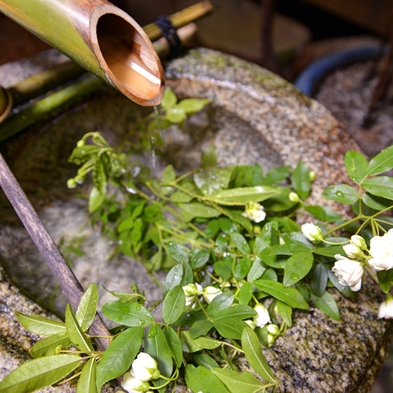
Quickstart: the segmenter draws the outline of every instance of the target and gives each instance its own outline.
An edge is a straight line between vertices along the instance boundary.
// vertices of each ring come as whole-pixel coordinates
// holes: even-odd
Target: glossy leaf
[[[202,336],[206,336],[211,329],[213,328],[213,324],[211,321],[207,320],[200,320],[202,321],[197,321],[193,324],[189,330],[190,337],[193,339],[196,339]]]
[[[305,210],[309,212],[312,215],[319,220],[329,222],[333,222],[342,219],[342,217],[338,214],[332,210],[326,207],[320,206],[305,206]]]
[[[292,307],[280,301],[277,301],[276,305],[277,309],[278,312],[284,322],[288,327],[292,327]]]
[[[189,363],[185,370],[185,380],[187,385],[193,392],[214,393],[228,393],[228,391],[220,380],[211,371],[206,368],[202,366],[195,367]]]
[[[284,180],[289,176],[291,170],[291,166],[283,166],[279,167],[276,167],[271,169],[262,180],[261,184],[266,185],[271,185],[280,183]]]
[[[173,363],[170,349],[168,345],[166,336],[158,325],[154,324],[149,330],[147,335],[144,341],[144,351],[153,357],[157,361],[160,371],[163,376],[170,377],[172,373]]]
[[[251,262],[250,258],[246,257],[237,261],[234,271],[234,276],[236,280],[241,280],[246,276],[249,271],[251,267]]]
[[[163,284],[163,292],[164,296],[172,289],[182,283],[183,276],[184,274],[184,269],[182,264],[178,264],[174,266],[173,266],[166,276],[166,277]]]
[[[71,345],[71,341],[68,336],[67,332],[64,333],[61,333],[49,336],[49,337],[40,340],[36,342],[30,350],[30,354],[34,357],[39,358],[37,357],[56,355],[56,348],[61,345],[63,348],[67,348]]]
[[[253,226],[248,218],[244,217],[241,212],[229,209],[225,210],[227,216],[235,223],[238,224],[247,230],[247,232],[251,234],[253,229]]]
[[[291,286],[297,283],[309,273],[313,266],[314,258],[313,254],[310,250],[309,252],[300,252],[291,256],[286,262],[284,272],[283,284],[286,286]]]
[[[333,200],[345,204],[352,204],[357,202],[359,198],[358,192],[354,188],[350,186],[345,184],[337,185],[330,186],[324,189],[322,195],[328,200]]]
[[[311,182],[310,177],[309,170],[304,162],[300,161],[297,166],[293,172],[291,177],[292,179],[292,184],[294,188],[297,193],[302,199],[306,199],[310,193],[311,187]]]
[[[220,367],[218,363],[208,355],[202,352],[198,352],[193,354],[193,359],[196,364],[200,366],[202,366],[208,369],[214,368],[218,368]]]
[[[317,307],[319,309],[334,320],[339,321],[340,319],[340,313],[337,305],[334,299],[330,293],[326,291],[325,291],[323,295],[320,297],[315,296],[311,291],[311,298],[314,303]]]
[[[355,151],[347,151],[345,158],[345,164],[347,172],[351,179],[357,183],[359,183],[367,176],[368,162],[365,156],[359,152]]]
[[[227,189],[231,178],[233,167],[229,167],[221,168],[214,167],[204,171],[200,171],[194,174],[194,177],[193,177],[195,184],[202,193],[203,195],[208,196],[218,192],[224,189]]]
[[[95,318],[98,301],[98,289],[96,284],[92,283],[83,295],[80,301],[75,315],[78,322],[82,330],[82,331],[86,331],[92,324]]]
[[[171,201],[175,203],[185,203],[190,202],[193,198],[193,197],[181,191],[177,191],[170,195],[170,197]]]
[[[363,203],[372,209],[379,210],[383,210],[387,208],[392,205],[392,201],[388,199],[376,196],[368,193],[363,193],[362,198]]]
[[[259,279],[266,270],[266,268],[262,265],[262,261],[260,257],[256,256],[258,257],[255,257],[251,267],[247,275],[247,281],[251,282],[255,280]]]
[[[252,299],[253,293],[253,287],[251,283],[249,282],[245,282],[241,287],[241,288],[237,297],[238,301],[240,305],[247,305],[250,301]]]
[[[272,296],[277,299],[287,304],[292,307],[301,309],[308,310],[309,306],[301,294],[294,288],[285,287],[284,285],[278,282],[268,280],[261,279],[253,282],[253,284],[258,288]]]
[[[334,257],[334,255],[339,254],[345,255],[343,248],[343,246],[339,245],[341,246],[320,247],[317,247],[314,251],[314,253],[318,255],[330,257]]]
[[[210,337],[200,337],[195,339],[191,339],[189,331],[184,331],[184,329],[181,333],[182,348],[184,352],[191,353],[200,351],[204,349],[214,349],[220,346],[221,342]]]
[[[182,344],[179,337],[173,328],[169,327],[170,326],[165,326],[163,329],[164,334],[173,359],[174,359],[177,367],[181,367],[183,359]]]
[[[58,321],[51,319],[39,316],[40,315],[29,315],[16,312],[16,315],[19,321],[26,329],[35,334],[47,336],[51,335],[55,335],[66,332],[66,327],[64,322]]]
[[[189,249],[188,249],[184,246],[178,243],[174,242],[169,242],[167,248],[168,252],[174,260],[175,260],[180,263],[186,263],[188,262],[189,254]]]
[[[100,393],[103,384],[124,374],[130,367],[141,348],[143,335],[143,327],[130,328],[122,332],[113,340],[105,351],[101,360],[97,367],[96,376],[97,374],[96,383],[97,389]]]
[[[164,299],[162,313],[165,323],[171,324],[178,320],[186,308],[186,301],[184,292],[181,286],[176,286],[170,290]]]
[[[97,364],[95,358],[90,358],[83,367],[81,374],[79,378],[77,386],[76,393],[97,393],[96,380],[96,372]]]
[[[393,146],[389,146],[389,147],[383,150],[373,158],[371,159],[367,169],[367,175],[375,175],[386,172],[392,169],[393,167]]]
[[[103,307],[102,312],[107,318],[115,322],[126,326],[135,327],[145,327],[153,323],[154,319],[149,311],[143,306],[135,302],[129,303],[124,303],[117,301],[107,302]]]
[[[247,326],[243,331],[241,339],[241,342],[244,353],[248,362],[255,372],[261,376],[265,380],[269,382],[275,382],[276,380],[273,373],[266,360],[262,352],[262,348],[259,340],[256,334],[251,328]]]
[[[186,98],[188,99],[184,99],[177,104],[177,107],[182,109],[189,115],[196,113],[203,109],[210,101],[209,99],[208,99]]]
[[[245,206],[249,202],[261,202],[273,196],[277,195],[281,192],[275,188],[267,186],[257,186],[255,187],[247,187],[232,189],[227,189],[213,194],[209,196],[209,200],[213,201],[219,204],[228,205],[232,205]]]
[[[225,386],[231,393],[253,393],[261,391],[264,385],[264,384],[251,374],[250,372],[246,371],[240,373],[238,372],[226,369],[211,369],[211,372],[217,376]]]
[[[96,187],[93,187],[90,193],[89,198],[89,213],[92,213],[98,209],[104,201],[105,199],[105,194],[101,193]]]
[[[319,297],[321,297],[325,291],[327,286],[328,280],[328,268],[321,264],[317,264],[315,268],[312,276],[311,285],[311,289],[314,294]]]
[[[393,270],[386,270],[388,271],[383,271],[377,272],[378,280],[380,286],[383,291],[383,292],[387,293],[390,291],[393,281]]]
[[[192,202],[190,203],[179,203],[178,206],[182,210],[184,218],[189,221],[197,217],[204,218],[209,218],[218,217],[220,214],[220,212],[212,207],[211,207],[199,202]]]
[[[371,194],[392,200],[393,198],[393,178],[386,176],[378,176],[380,177],[370,178],[365,180],[362,184],[363,188]]]
[[[235,232],[237,233],[231,233],[230,235],[233,242],[235,246],[240,253],[244,255],[248,255],[250,252],[250,247],[246,240],[244,236],[239,233]]]
[[[204,266],[208,261],[210,257],[210,253],[208,250],[202,249],[204,250],[199,250],[195,253],[192,256],[190,262],[191,267],[194,269],[198,269]]]
[[[221,294],[215,297],[206,309],[206,312],[211,316],[216,314],[219,312],[228,308],[233,304],[234,300],[234,295],[230,292],[229,291]]]
[[[72,343],[81,351],[87,353],[93,352],[93,348],[92,346],[91,339],[87,336],[85,334],[78,323],[76,318],[69,303],[66,308],[65,315],[65,322],[68,335]]]
[[[161,106],[166,110],[173,107],[177,102],[177,97],[173,91],[170,87],[166,87],[165,89],[161,103]]]
[[[173,107],[171,108],[170,108],[166,111],[165,118],[171,122],[177,124],[183,122],[187,117],[186,112],[182,109],[177,107]]]
[[[4,378],[0,383],[0,393],[12,393],[17,392],[30,393],[58,382],[78,367],[81,362],[81,357],[74,355],[56,355],[54,356],[49,356],[36,359],[24,363]]]

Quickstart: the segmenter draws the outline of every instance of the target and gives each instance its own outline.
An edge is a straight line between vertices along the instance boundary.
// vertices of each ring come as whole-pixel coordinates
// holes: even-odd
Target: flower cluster
[[[251,221],[258,223],[262,222],[266,217],[266,212],[264,211],[264,207],[258,203],[253,202],[249,202],[246,206],[245,210],[242,215],[247,218]]]
[[[149,354],[141,352],[133,362],[131,367],[131,371],[124,374],[122,382],[122,386],[128,393],[149,392],[151,385],[150,387],[149,381],[160,378],[160,371],[157,364],[156,360],[152,358]]]
[[[213,301],[214,298],[223,293],[220,289],[213,286],[208,286],[203,288],[200,284],[196,283],[194,284],[189,284],[182,287],[186,298],[186,306],[191,306],[195,301],[197,296],[202,295],[205,302],[209,304]]]

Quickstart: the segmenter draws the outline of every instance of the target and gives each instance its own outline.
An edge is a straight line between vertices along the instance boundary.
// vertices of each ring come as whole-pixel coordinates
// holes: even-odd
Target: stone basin
[[[256,66],[233,57],[200,48],[168,64],[166,68],[167,82],[180,98],[189,97],[209,98],[211,102],[205,111],[189,120],[184,134],[173,128],[165,135],[167,146],[155,169],[158,174],[165,164],[172,163],[179,170],[194,168],[197,164],[202,150],[211,143],[215,145],[220,165],[260,163],[265,171],[277,165],[295,165],[301,159],[318,174],[312,198],[318,202],[323,188],[331,184],[348,181],[343,172],[345,151],[360,150],[358,146],[326,109],[277,76]],[[86,237],[83,247],[86,253],[81,257],[72,259],[73,270],[85,288],[91,281],[112,290],[126,291],[131,283],[136,282],[152,301],[160,299],[160,290],[141,264],[125,256],[107,262],[112,249],[108,241],[86,225],[86,202],[73,196],[75,190],[67,190],[66,180],[75,175],[76,167],[67,163],[67,159],[79,137],[90,131],[101,131],[110,143],[117,143],[141,113],[149,114],[152,109],[140,108],[111,89],[97,94],[79,108],[65,113],[53,122],[39,125],[1,147],[7,161],[53,238],[65,251],[71,238]],[[293,327],[270,348],[263,352],[281,383],[276,392],[311,392],[362,393],[369,392],[386,356],[391,338],[392,322],[378,319],[378,306],[385,296],[371,283],[366,282],[357,299],[351,300],[332,290],[341,311],[342,320],[336,323],[317,309],[295,313]],[[66,302],[34,246],[2,194],[0,204],[0,274],[0,379],[28,357],[27,351],[37,338],[20,327],[14,316],[15,309],[27,313],[47,313],[38,304],[60,315]],[[52,52],[33,59],[0,67],[0,80],[3,86],[25,77],[59,58]],[[47,393],[73,391],[69,387],[43,389]],[[109,300],[108,293],[101,291],[101,304]],[[148,163],[152,156],[148,153],[138,158]],[[243,359],[238,359],[239,365],[248,368]],[[175,391],[186,392],[180,385]],[[36,300],[32,302],[24,293]]]

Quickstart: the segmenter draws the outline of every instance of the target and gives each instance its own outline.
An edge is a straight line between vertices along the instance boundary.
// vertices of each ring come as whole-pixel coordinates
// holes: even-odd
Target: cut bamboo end
[[[10,111],[12,107],[12,98],[8,91],[0,86],[0,123],[4,120]]]
[[[161,101],[164,89],[164,72],[157,54],[151,42],[141,27],[126,13],[116,7],[109,5],[104,5],[93,9],[90,21],[90,29],[92,48],[110,82],[126,96],[141,105],[147,106],[158,105]]]

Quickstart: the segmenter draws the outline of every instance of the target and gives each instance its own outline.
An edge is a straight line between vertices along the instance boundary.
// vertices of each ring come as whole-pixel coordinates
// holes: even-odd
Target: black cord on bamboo
[[[170,49],[169,58],[175,58],[181,55],[183,51],[182,45],[176,29],[170,20],[167,16],[163,15],[158,17],[155,22],[160,29],[163,37],[167,40]]]

